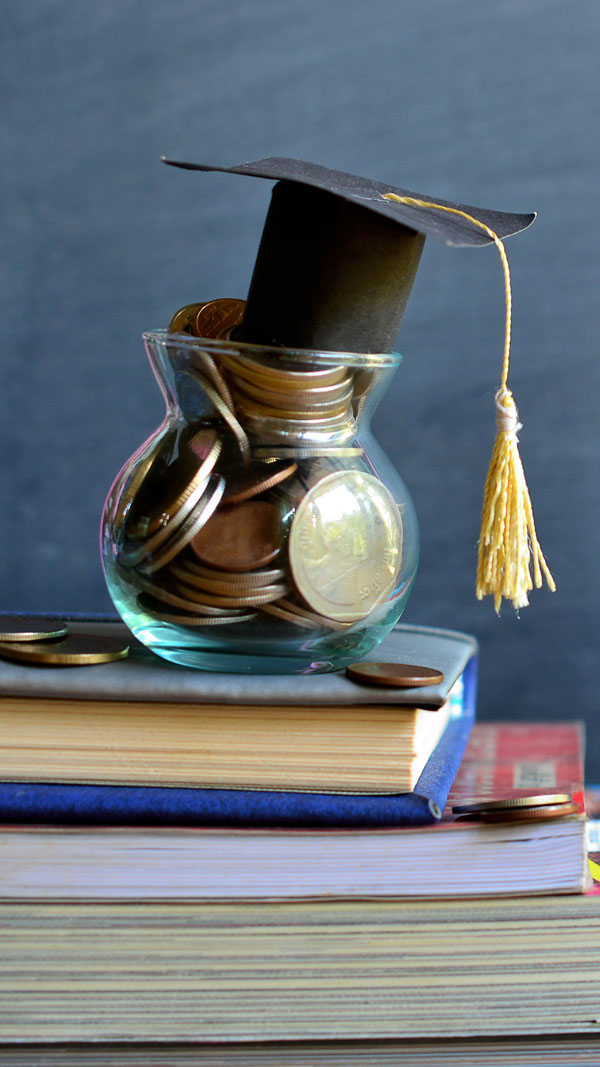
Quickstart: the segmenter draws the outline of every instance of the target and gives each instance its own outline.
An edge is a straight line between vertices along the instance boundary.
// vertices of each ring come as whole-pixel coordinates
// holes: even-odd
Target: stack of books
[[[129,659],[106,666],[51,671],[0,662],[0,1047],[6,1063],[199,1064],[394,1064],[591,1063],[600,1023],[600,898],[589,878],[583,805],[583,730],[580,724],[474,724],[477,645],[455,632],[400,626],[375,656],[439,667],[444,684],[402,693],[358,687],[341,675],[260,678],[210,675],[171,666],[135,647]],[[467,798],[519,796],[572,794],[578,811],[560,819],[488,823],[455,818],[451,808]]]

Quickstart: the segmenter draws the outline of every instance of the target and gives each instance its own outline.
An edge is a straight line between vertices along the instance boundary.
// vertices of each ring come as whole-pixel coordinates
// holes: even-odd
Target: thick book
[[[443,684],[408,690],[375,689],[357,685],[341,674],[288,677],[207,674],[167,664],[134,645],[129,659],[99,667],[51,671],[0,662],[0,819],[195,823],[241,825],[376,825],[431,822],[439,818],[460,761],[474,716],[478,644],[468,635],[428,627],[396,627],[378,651],[380,658],[438,667],[444,674]]]
[[[18,825],[0,827],[0,899],[18,901],[153,901],[199,901],[289,899],[409,898],[434,899],[529,894],[582,892],[587,883],[586,830],[583,796],[583,730],[580,724],[476,724],[442,820],[430,827],[298,829],[274,825],[273,829],[197,827],[105,827]],[[472,796],[493,798],[520,797],[541,791],[573,794],[580,813],[549,821],[538,821],[535,811],[522,823],[489,824],[460,821],[452,814],[451,805]]]
[[[103,1042],[205,1042],[221,1048],[224,1064],[230,1042],[290,1042],[341,1040],[443,1039],[578,1033],[598,1036],[598,1006],[600,1002],[600,894],[476,900],[265,902],[256,903],[0,904],[0,1044],[39,1042],[78,1045],[81,1064],[85,1048]],[[372,1063],[404,1063],[403,1059],[385,1055],[385,1043]],[[554,862],[550,842],[546,861]],[[167,1052],[161,1064],[173,1062]],[[432,880],[442,876],[432,868]]]

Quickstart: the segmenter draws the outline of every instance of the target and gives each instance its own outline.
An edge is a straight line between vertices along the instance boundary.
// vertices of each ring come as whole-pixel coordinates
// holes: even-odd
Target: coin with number
[[[63,639],[51,643],[39,642],[0,642],[0,657],[35,664],[50,666],[78,666],[99,664],[121,659],[127,656],[129,649],[128,644],[115,638],[78,633],[68,635]]]
[[[305,495],[295,513],[289,536],[289,560],[295,582],[304,600],[316,613],[335,620],[352,622],[364,618],[378,605],[393,593],[401,563],[402,541],[402,524],[399,510],[392,496],[376,477],[359,471],[351,470],[338,472],[324,477]]]
[[[69,628],[63,623],[57,620],[41,618],[20,616],[2,616],[0,620],[0,642],[20,642],[53,641],[66,636]]]

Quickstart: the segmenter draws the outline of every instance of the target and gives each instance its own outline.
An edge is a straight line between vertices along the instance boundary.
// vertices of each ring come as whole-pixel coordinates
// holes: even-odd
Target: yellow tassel
[[[479,220],[459,209],[389,192],[382,198],[421,208],[430,208],[458,215],[482,229],[494,242],[500,254],[505,277],[506,313],[505,345],[501,384],[496,394],[496,414],[497,434],[485,486],[478,559],[476,594],[479,600],[488,595],[493,595],[495,609],[499,614],[502,598],[510,599],[517,610],[528,604],[528,593],[533,587],[540,588],[544,576],[550,589],[555,592],[556,587],[537,539],[530,497],[518,449],[518,431],[521,427],[512,393],[507,386],[511,340],[512,296],[509,265],[503,243],[496,233]],[[533,581],[531,574],[531,559],[533,555]]]

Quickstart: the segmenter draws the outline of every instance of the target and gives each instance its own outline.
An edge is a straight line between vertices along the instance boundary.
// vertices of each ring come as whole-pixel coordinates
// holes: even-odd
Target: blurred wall
[[[144,357],[141,330],[166,325],[173,311],[186,302],[226,295],[245,297],[270,193],[270,182],[174,171],[158,162],[161,154],[226,165],[272,155],[299,157],[440,197],[506,210],[540,212],[534,227],[508,243],[515,298],[511,379],[522,421],[521,449],[542,545],[557,582],[558,592],[537,591],[519,619],[508,605],[497,619],[491,603],[473,598],[482,490],[494,436],[493,396],[500,376],[504,321],[503,281],[495,249],[451,249],[430,239],[397,344],[405,360],[377,416],[377,434],[411,487],[422,525],[422,564],[405,620],[469,630],[482,642],[480,717],[584,717],[588,723],[590,775],[600,781],[600,725],[596,717],[600,576],[600,458],[597,295],[600,8],[595,0],[496,0],[494,4],[467,0],[328,0],[232,0],[106,0],[101,4],[75,4],[60,0],[5,0],[2,12],[2,193],[4,252],[1,259],[2,345],[0,406],[2,609],[20,611],[110,611],[99,561],[96,530],[106,491],[121,464],[162,418],[162,400]]]

